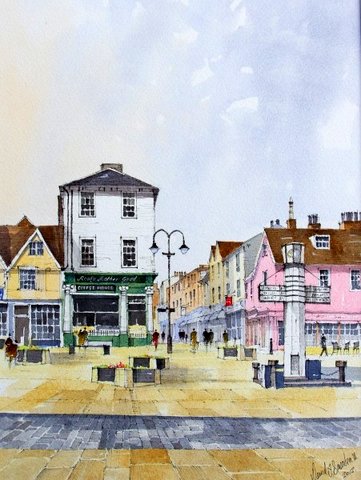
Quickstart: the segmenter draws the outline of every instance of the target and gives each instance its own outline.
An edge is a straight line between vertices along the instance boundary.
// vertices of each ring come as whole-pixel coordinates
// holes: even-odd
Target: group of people
[[[180,330],[178,336],[179,334],[179,338],[181,342],[183,342],[187,343],[188,341],[188,335],[184,330]]]

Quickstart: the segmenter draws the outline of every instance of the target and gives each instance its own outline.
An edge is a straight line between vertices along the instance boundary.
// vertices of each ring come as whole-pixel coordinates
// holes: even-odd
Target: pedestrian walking
[[[87,341],[88,335],[88,333],[85,326],[83,330],[81,327],[78,333],[78,341],[79,347],[85,347],[85,345]]]
[[[195,353],[197,344],[197,333],[195,329],[193,327],[193,330],[190,335],[191,344],[192,348],[192,352]]]
[[[209,333],[207,329],[206,328],[203,332],[203,341],[206,349],[207,351],[209,340]]]
[[[212,346],[214,339],[214,333],[212,329],[210,329],[209,336],[209,340],[210,346]]]
[[[321,346],[322,350],[321,351],[320,356],[322,356],[324,352],[325,353],[327,357],[328,355],[326,341],[326,337],[323,332],[321,338]]]
[[[153,333],[152,338],[152,342],[154,346],[155,350],[157,350],[159,339],[159,331],[158,333],[156,329]]]
[[[163,344],[165,340],[165,331],[163,330],[161,334],[162,342]]]
[[[189,342],[188,341],[188,335],[186,332],[185,337],[185,343]]]
[[[228,334],[226,330],[224,330],[223,335],[223,341],[225,346],[227,347],[228,343],[228,338],[229,340]]]

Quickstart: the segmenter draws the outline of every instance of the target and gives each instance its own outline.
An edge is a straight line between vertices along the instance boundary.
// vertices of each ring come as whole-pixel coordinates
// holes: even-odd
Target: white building
[[[155,266],[153,256],[149,249],[155,229],[155,207],[159,189],[123,173],[122,164],[102,164],[99,172],[61,186],[59,200],[59,224],[64,226],[65,271],[64,294],[64,344],[73,342],[73,332],[85,325],[90,332],[89,341],[110,341],[116,346],[141,343],[145,343],[146,337],[153,331],[152,316],[152,287],[155,276]]]

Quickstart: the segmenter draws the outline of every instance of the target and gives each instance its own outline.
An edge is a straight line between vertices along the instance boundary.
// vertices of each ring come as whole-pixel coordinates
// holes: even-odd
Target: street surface
[[[251,479],[304,479],[348,478],[361,479],[361,408],[360,355],[330,356],[322,360],[322,371],[331,374],[336,371],[335,360],[347,358],[348,364],[347,377],[355,380],[352,387],[265,389],[252,382],[252,362],[217,358],[217,348],[206,351],[202,345],[196,353],[191,353],[189,345],[175,344],[169,370],[163,370],[161,385],[136,385],[132,389],[91,381],[93,365],[129,362],[129,355],[155,353],[152,347],[112,349],[110,356],[104,356],[101,349],[88,349],[69,356],[67,349],[52,349],[51,364],[19,364],[10,370],[2,357],[0,361],[0,471],[2,478],[34,480],[59,479],[69,480],[128,479],[136,480]],[[166,354],[166,345],[160,345],[158,355]],[[259,361],[266,362],[269,356],[260,354]],[[278,352],[272,358],[282,358]]]

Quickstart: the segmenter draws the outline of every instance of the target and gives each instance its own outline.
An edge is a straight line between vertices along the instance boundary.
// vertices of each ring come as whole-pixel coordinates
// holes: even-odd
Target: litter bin
[[[275,385],[276,389],[280,388],[284,388],[284,365],[278,364],[274,366],[275,370]]]
[[[306,360],[305,366],[305,370],[306,378],[309,380],[320,380],[321,378],[321,361],[319,360]]]
[[[69,355],[71,354],[75,354],[75,346],[73,345],[69,345]]]
[[[110,355],[110,345],[103,345],[103,354],[106,355]]]

